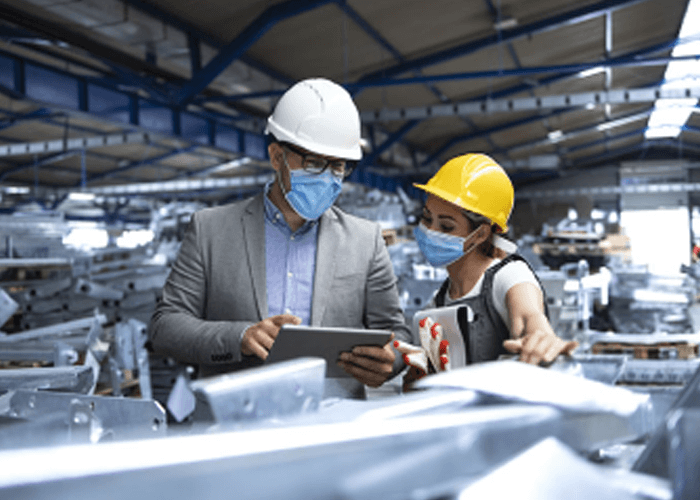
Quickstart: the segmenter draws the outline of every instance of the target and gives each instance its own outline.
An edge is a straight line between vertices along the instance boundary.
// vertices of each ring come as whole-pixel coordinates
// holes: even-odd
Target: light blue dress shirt
[[[292,232],[279,209],[268,198],[272,182],[265,187],[265,195],[264,199],[265,211],[266,276],[268,311],[270,316],[286,313],[300,317],[304,326],[310,323],[318,228],[318,221],[307,221],[297,230]]]

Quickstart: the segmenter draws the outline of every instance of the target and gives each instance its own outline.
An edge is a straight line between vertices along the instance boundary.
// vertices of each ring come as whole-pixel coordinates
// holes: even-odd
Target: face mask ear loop
[[[471,240],[481,228],[483,224],[477,228],[470,233],[470,234],[465,237],[465,241],[464,244],[466,245],[469,240]],[[471,245],[467,251],[463,246],[464,255],[466,255],[472,252],[476,246],[477,245]]]
[[[284,185],[283,179],[281,175],[281,168],[276,171],[277,180],[280,187],[282,193],[285,198],[289,191],[287,191]],[[289,166],[286,154],[286,150],[282,147],[282,153],[284,164],[288,171],[291,170]]]

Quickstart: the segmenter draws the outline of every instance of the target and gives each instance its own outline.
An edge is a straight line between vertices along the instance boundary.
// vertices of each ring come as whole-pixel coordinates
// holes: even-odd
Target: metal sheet
[[[671,480],[673,487],[673,500],[688,500],[697,499],[700,492],[700,439],[698,431],[700,427],[700,409],[695,408],[691,409],[677,409],[669,417],[668,426],[669,438],[669,461]]]
[[[102,499],[138,499],[195,497],[199,499],[217,499],[235,496],[248,499],[407,498],[415,492],[458,478],[468,479],[482,475],[496,465],[547,436],[555,436],[560,432],[558,412],[550,408],[511,405],[443,415],[438,419],[431,415],[371,422],[362,421],[337,424],[229,431],[89,446],[83,445],[45,449],[34,449],[0,452],[0,496],[12,498],[91,500],[97,490]]]
[[[80,393],[86,393],[92,386],[95,376],[90,366],[82,366],[56,367],[43,367],[0,370],[0,391],[5,391],[19,389],[52,389]]]
[[[8,416],[28,421],[42,422],[54,419],[66,424],[57,428],[53,434],[45,432],[33,439],[29,436],[20,442],[12,438],[11,434],[21,432],[21,427],[17,424],[7,429],[0,427],[0,442],[3,448],[14,446],[46,446],[51,443],[75,442],[98,442],[149,437],[164,436],[167,429],[164,409],[156,401],[144,399],[122,398],[36,391],[18,390],[11,397]],[[89,426],[86,437],[70,430],[76,425]]]
[[[672,494],[669,482],[654,477],[636,473],[632,473],[590,463],[560,442],[553,438],[548,438],[530,448],[494,471],[463,489],[456,497],[460,500],[476,498],[511,498],[539,500],[556,500],[573,497],[583,500],[619,500],[646,499],[671,500]]]
[[[302,358],[293,360],[196,381],[190,384],[193,391],[202,396],[209,405],[217,422],[222,423],[267,419],[317,410],[324,393],[326,368],[325,360],[318,358]]]

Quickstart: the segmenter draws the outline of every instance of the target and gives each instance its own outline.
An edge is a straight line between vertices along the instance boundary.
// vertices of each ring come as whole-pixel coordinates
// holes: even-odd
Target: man
[[[198,364],[200,377],[258,365],[265,360],[282,325],[288,324],[392,330],[400,340],[411,341],[399,303],[396,279],[378,224],[346,214],[333,205],[351,168],[348,162],[361,159],[359,113],[349,94],[340,86],[326,79],[309,79],[295,84],[281,98],[268,120],[269,156],[276,175],[261,194],[245,201],[197,212],[193,216],[151,322],[150,335],[154,350],[183,362]],[[378,387],[404,367],[389,343],[382,347],[359,347],[340,356],[339,365],[355,379],[343,390],[358,398],[364,393],[364,385]]]

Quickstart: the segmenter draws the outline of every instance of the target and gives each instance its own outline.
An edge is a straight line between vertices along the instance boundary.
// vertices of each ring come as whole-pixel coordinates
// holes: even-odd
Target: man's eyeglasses
[[[313,174],[320,174],[328,168],[330,168],[332,174],[340,178],[348,178],[354,169],[354,163],[348,163],[346,160],[340,159],[331,160],[320,157],[312,153],[307,153],[292,144],[284,143],[283,147],[301,157],[302,169]]]

